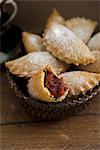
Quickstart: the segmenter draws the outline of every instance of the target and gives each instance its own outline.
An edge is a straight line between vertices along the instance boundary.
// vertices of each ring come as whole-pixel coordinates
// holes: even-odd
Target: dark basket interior
[[[71,97],[67,97],[66,99],[61,102],[53,103],[39,101],[30,97],[28,94],[27,90],[27,86],[26,86],[28,79],[22,78],[17,77],[8,72],[8,76],[11,89],[13,89],[17,97],[19,97],[19,99],[22,105],[25,107],[26,111],[31,112],[33,116],[33,120],[60,120],[70,115],[72,115],[83,109],[86,105],[87,106],[92,99],[100,90],[100,85],[96,86],[92,91],[88,91],[85,95],[81,94],[81,95]]]

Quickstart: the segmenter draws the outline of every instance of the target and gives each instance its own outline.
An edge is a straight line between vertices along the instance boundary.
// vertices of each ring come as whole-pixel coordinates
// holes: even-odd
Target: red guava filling
[[[47,71],[45,72],[45,76],[44,83],[45,87],[47,87],[51,94],[52,95],[56,98],[60,97],[65,94],[65,93],[67,89],[67,87],[65,83],[64,83],[62,78],[60,79],[58,78],[49,71]]]

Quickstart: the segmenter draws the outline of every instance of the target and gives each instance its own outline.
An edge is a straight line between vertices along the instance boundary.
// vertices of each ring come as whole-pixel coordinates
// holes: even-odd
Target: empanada
[[[52,13],[47,20],[46,27],[47,28],[48,28],[53,24],[55,23],[64,24],[64,19],[59,13],[56,9],[55,10],[54,8]]]
[[[59,75],[60,78],[64,78],[63,79],[65,82],[69,90],[69,96],[76,95],[83,93],[85,93],[89,90],[92,90],[95,86],[99,84],[100,80],[100,74],[86,72],[84,71],[72,71],[74,72],[69,72],[63,73]]]
[[[29,93],[32,97],[37,99],[38,100],[48,102],[56,102],[61,101],[65,98],[68,93],[68,89],[66,84],[63,81],[63,79],[59,79],[54,71],[50,66],[46,66],[46,67],[41,69],[34,73],[33,74],[31,78],[29,79],[27,87],[28,87],[28,91]]]
[[[82,64],[87,65],[87,64],[95,62],[95,59],[91,52],[85,44],[71,31],[66,27],[62,25],[58,24],[55,24],[53,25],[49,28],[45,30],[45,32],[43,36],[44,36],[44,43],[46,47],[46,49],[52,53],[52,55],[53,55],[58,58],[58,59],[67,63],[70,64],[72,63],[78,66],[80,64]]]
[[[88,46],[90,49],[90,50],[95,51],[99,51],[100,53],[100,32],[96,33],[89,41]]]
[[[87,43],[91,36],[94,31],[97,24],[97,22],[95,21],[93,21],[89,19],[87,19],[83,17],[77,17],[75,18],[70,19],[66,21],[65,22],[65,26],[75,33],[85,44]]]
[[[96,62],[95,63],[86,65],[87,66],[81,65],[79,67],[80,69],[91,72],[100,73],[100,52],[96,51],[92,51],[92,53],[96,59]]]
[[[61,62],[55,58],[48,52],[32,52],[34,53],[30,53],[24,56],[14,60],[6,62],[5,64],[6,66],[9,70],[9,72],[11,72],[13,74],[17,75],[21,77],[28,76],[28,77],[31,76],[32,72],[37,70],[41,68],[42,67],[44,67],[49,64],[50,65],[54,68],[57,73],[59,73],[66,70],[67,66],[67,65],[62,62]]]
[[[38,51],[44,51],[45,50],[45,46],[43,44],[43,39],[38,35],[26,32],[22,32],[22,39],[25,49],[27,53]]]

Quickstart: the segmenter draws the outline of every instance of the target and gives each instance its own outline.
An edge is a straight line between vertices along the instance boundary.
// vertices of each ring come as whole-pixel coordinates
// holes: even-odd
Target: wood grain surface
[[[0,117],[0,134],[1,132],[0,141],[0,146],[1,150],[50,150],[67,150],[65,149],[72,150],[99,150],[100,148],[100,94],[96,96],[93,101],[90,105],[75,116],[64,119],[66,120],[55,122],[33,122],[32,117],[31,115],[25,112],[18,99],[13,92],[9,87],[8,81],[7,79],[6,72],[3,68],[3,70],[1,70],[1,89],[0,102],[1,106]]]
[[[40,149],[47,150],[51,149],[56,150],[67,150],[65,149],[72,150],[78,150],[82,149],[87,150],[89,149],[90,150],[100,149],[100,116],[98,115],[89,115],[87,116],[80,116],[69,118],[66,120],[59,122],[36,123],[30,124],[19,124],[2,126],[1,131],[2,135],[2,139],[0,141],[2,142],[1,147],[2,149],[11,150],[19,149],[22,150],[22,149],[26,150],[35,150]]]

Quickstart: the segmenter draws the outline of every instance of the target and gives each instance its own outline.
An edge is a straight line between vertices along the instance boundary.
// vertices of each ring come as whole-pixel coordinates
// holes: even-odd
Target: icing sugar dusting
[[[49,65],[55,69],[55,71],[57,71],[59,73],[64,70],[65,70],[67,66],[66,66],[61,62],[55,58],[48,52],[32,52],[34,53],[30,53],[22,57],[12,61],[7,62],[7,66],[12,73],[25,75],[27,72],[27,74],[33,72],[31,71],[35,71],[42,67],[46,67],[44,66]]]
[[[70,94],[72,95],[76,95],[82,92],[86,92],[91,89],[99,83],[100,79],[100,75],[93,73],[91,73],[83,71],[72,71],[74,72],[69,72],[61,74],[60,77],[64,77],[63,78],[66,82],[67,85],[69,89]]]
[[[31,33],[28,37],[29,42],[34,43],[38,42],[37,41],[37,37],[32,34]]]
[[[99,51],[100,53],[100,32],[99,32],[93,36],[90,40],[88,44],[88,47],[93,51]]]
[[[87,43],[93,32],[95,28],[97,23],[96,22],[89,19],[77,17],[75,18],[73,18],[66,21],[65,24],[68,28],[72,31],[85,43]]]
[[[51,52],[52,52],[52,54],[56,57],[57,57],[61,60],[66,62],[70,64],[70,63],[74,63],[76,65],[83,64],[87,64],[93,61],[93,63],[95,59],[88,48],[74,33],[64,26],[59,24],[55,24],[50,27],[50,28],[46,30],[45,35],[44,33],[45,45],[47,46],[47,50]]]

